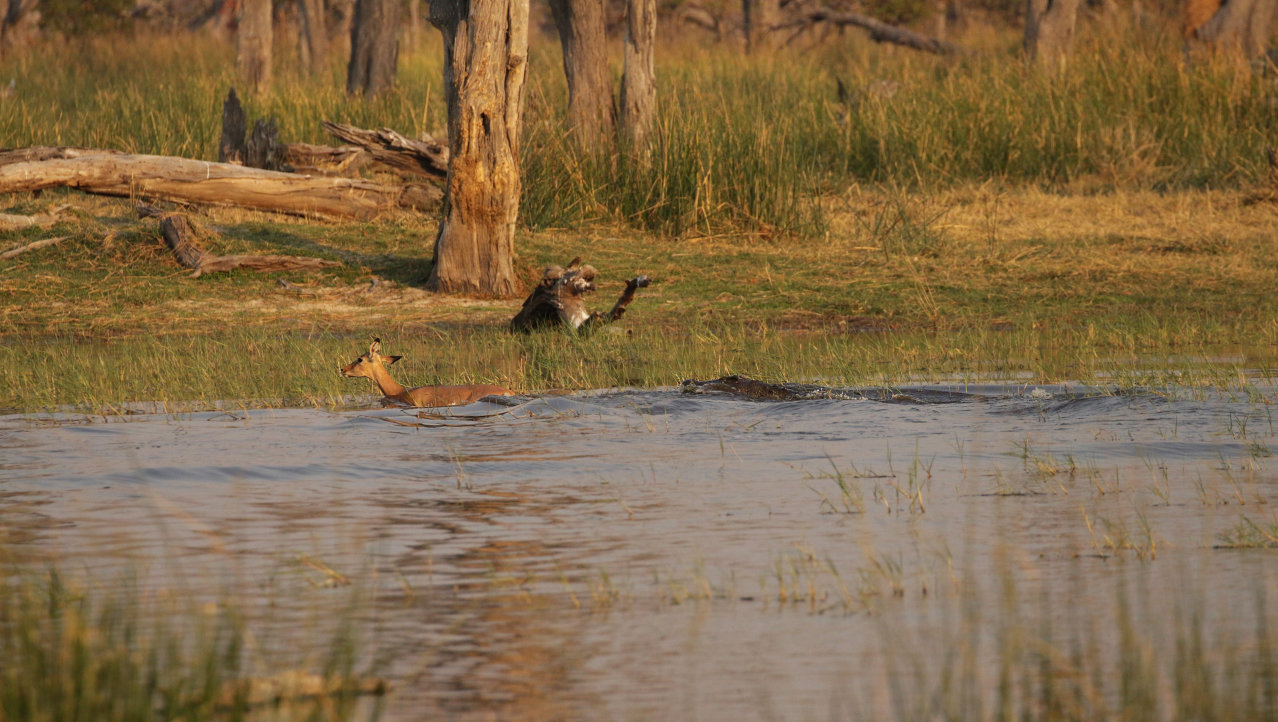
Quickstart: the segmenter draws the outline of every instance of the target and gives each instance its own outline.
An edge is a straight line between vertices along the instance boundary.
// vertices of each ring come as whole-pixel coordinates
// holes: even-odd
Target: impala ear
[[[371,355],[375,355],[379,353],[381,348],[380,339],[381,338],[375,337],[372,341],[369,348],[369,352]]]
[[[382,356],[381,358],[382,362],[388,365],[396,362],[403,357],[399,355],[395,355],[393,356]]]

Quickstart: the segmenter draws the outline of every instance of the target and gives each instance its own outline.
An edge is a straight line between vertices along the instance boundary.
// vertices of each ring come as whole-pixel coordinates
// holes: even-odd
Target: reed
[[[185,720],[244,719],[253,700],[248,679],[261,660],[246,642],[253,638],[250,625],[234,604],[222,603],[199,608],[195,599],[148,592],[134,577],[111,581],[70,579],[53,564],[42,571],[5,563],[0,593],[0,719],[51,722],[166,719]],[[337,694],[318,700],[288,701],[274,711],[277,719],[351,719],[355,708],[353,695]],[[335,681],[353,679],[352,640],[344,626],[316,671]],[[304,660],[274,660],[286,665]],[[283,667],[262,665],[277,672]]]

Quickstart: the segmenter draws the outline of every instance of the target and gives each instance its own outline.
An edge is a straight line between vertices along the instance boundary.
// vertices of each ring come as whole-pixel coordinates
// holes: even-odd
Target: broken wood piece
[[[554,265],[545,268],[542,279],[525,301],[519,312],[511,321],[511,329],[515,331],[529,331],[546,325],[561,325],[588,333],[597,327],[619,319],[639,288],[648,286],[650,282],[646,276],[638,276],[627,281],[625,290],[608,313],[590,312],[585,307],[584,295],[595,290],[596,269],[589,265],[579,265],[582,259],[574,258],[566,268]]]
[[[121,153],[116,151],[65,147],[55,148],[43,147],[0,152],[0,194],[69,186],[88,193],[239,207],[295,215],[366,219],[392,209],[425,209],[437,206],[443,192],[431,185],[387,186],[359,179],[308,176],[257,169],[234,164],[208,162],[175,157]]]
[[[60,220],[59,215],[70,206],[65,204],[52,207],[47,213],[35,214],[30,216],[0,213],[0,231],[14,230],[35,227],[47,228]]]
[[[364,149],[371,157],[374,162],[381,164],[402,175],[409,176],[423,176],[442,180],[447,176],[449,157],[448,144],[432,139],[412,140],[388,128],[373,130],[362,129],[346,124],[323,121],[322,126],[325,131],[344,142]]]
[[[13,258],[26,252],[43,248],[56,244],[72,236],[59,236],[40,240],[24,245],[12,248],[0,254],[0,260],[7,260]]]
[[[178,213],[166,213],[152,206],[139,205],[138,212],[140,217],[160,217],[161,232],[165,242],[181,265],[193,269],[192,277],[197,278],[206,273],[245,269],[257,271],[277,271],[312,270],[341,265],[337,262],[311,257],[276,255],[230,255],[220,256],[209,253],[198,243],[198,236],[185,216]]]
[[[371,155],[362,148],[351,146],[336,147],[303,143],[288,143],[283,146],[283,162],[292,168],[293,172],[352,176],[371,161]]]

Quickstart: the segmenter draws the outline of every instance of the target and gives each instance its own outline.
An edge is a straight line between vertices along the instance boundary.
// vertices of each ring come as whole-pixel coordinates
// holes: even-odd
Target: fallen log
[[[430,185],[387,186],[359,179],[310,176],[256,169],[228,163],[218,163],[166,156],[132,154],[100,149],[41,147],[0,151],[0,194],[65,186],[97,194],[248,208],[292,215],[366,219],[392,209],[433,210],[442,198],[442,191]]]
[[[314,270],[341,265],[337,262],[311,257],[276,255],[215,255],[208,252],[200,245],[197,233],[184,215],[176,213],[166,213],[152,206],[140,205],[137,210],[140,218],[156,217],[160,219],[162,237],[180,264],[194,270],[191,277],[196,278],[206,273],[245,269],[259,271]]]
[[[545,269],[542,279],[529,295],[518,313],[512,320],[510,326],[513,331],[527,332],[544,326],[561,325],[586,333],[591,332],[600,326],[620,319],[639,288],[648,286],[650,282],[647,276],[637,276],[627,281],[625,289],[610,311],[606,313],[587,311],[584,295],[595,290],[596,269],[589,265],[580,266],[581,258],[574,258],[567,267],[551,266]]]
[[[372,160],[402,175],[409,176],[422,176],[439,179],[447,178],[449,151],[447,144],[432,139],[422,140],[409,139],[389,128],[374,130],[361,129],[347,124],[323,121],[322,126],[327,132],[340,140],[363,149],[370,155]]]

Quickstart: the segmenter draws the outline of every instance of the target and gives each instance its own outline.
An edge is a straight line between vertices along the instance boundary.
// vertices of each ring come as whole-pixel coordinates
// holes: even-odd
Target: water
[[[262,655],[321,654],[340,618],[358,621],[363,663],[392,682],[384,718],[820,719],[909,714],[900,685],[927,692],[954,659],[976,658],[979,683],[995,685],[997,636],[1020,619],[1066,645],[1095,645],[1098,658],[1113,656],[1120,599],[1157,652],[1174,643],[1177,619],[1200,613],[1209,643],[1232,650],[1273,613],[1275,570],[1270,550],[1217,548],[1244,518],[1273,525],[1276,492],[1269,396],[1166,389],[1117,395],[1094,389],[990,385],[901,389],[867,398],[772,401],[664,389],[525,399],[515,408],[482,403],[437,415],[399,409],[263,410],[115,417],[0,417],[0,540],[20,563],[50,558],[104,580],[131,570],[148,586],[200,598],[233,596],[250,609]]]

